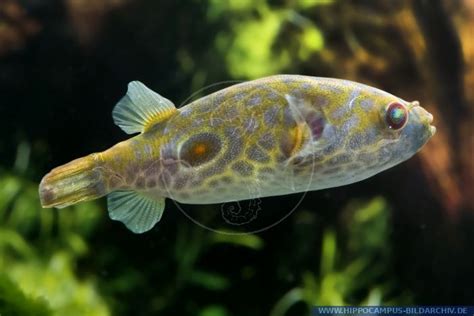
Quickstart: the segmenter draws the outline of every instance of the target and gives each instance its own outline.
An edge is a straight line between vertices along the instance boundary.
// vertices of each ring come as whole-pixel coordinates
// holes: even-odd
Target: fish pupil
[[[408,114],[407,110],[406,109],[402,104],[395,102],[396,103],[392,103],[388,106],[386,118],[387,123],[391,129],[397,130],[402,128],[405,124],[407,120]]]

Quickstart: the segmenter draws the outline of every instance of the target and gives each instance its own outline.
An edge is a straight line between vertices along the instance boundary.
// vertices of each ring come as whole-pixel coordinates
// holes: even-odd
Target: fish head
[[[433,116],[420,105],[418,101],[408,102],[389,94],[367,96],[359,102],[359,107],[355,106],[351,115],[357,118],[352,125],[352,130],[346,127],[341,130],[347,130],[348,139],[345,143],[346,149],[359,161],[366,165],[369,172],[373,174],[389,168],[408,159],[421,149],[424,144],[435,134],[436,128],[432,126]]]
[[[399,102],[393,102],[386,107],[382,113],[382,117],[391,133],[390,138],[398,140],[393,145],[393,150],[398,152],[403,157],[410,158],[410,153],[414,154],[421,149],[424,144],[436,133],[436,128],[430,124],[433,122],[433,115],[423,108],[420,105],[418,101],[408,102],[401,101]],[[402,117],[406,117],[406,123],[400,127],[397,126],[397,116]]]

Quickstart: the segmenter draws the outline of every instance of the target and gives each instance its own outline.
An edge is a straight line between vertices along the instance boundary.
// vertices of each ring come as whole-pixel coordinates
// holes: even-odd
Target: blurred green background
[[[0,0],[0,315],[180,315],[217,316],[246,315],[308,315],[311,305],[355,305],[470,304],[474,303],[474,203],[472,197],[474,190],[474,88],[474,6],[472,0],[458,1],[227,0]],[[413,159],[365,181],[348,186],[308,193],[292,215],[275,227],[256,234],[224,235],[201,228],[184,216],[173,203],[168,203],[162,221],[151,232],[138,236],[108,218],[104,199],[59,210],[40,208],[37,189],[42,176],[52,168],[92,152],[101,151],[127,137],[112,122],[111,109],[125,92],[128,81],[139,80],[179,105],[195,92],[215,82],[251,79],[278,73],[292,73],[350,79],[376,86],[408,100],[417,100],[434,115],[437,134]],[[206,224],[229,231],[217,206],[186,206],[193,213],[205,218]],[[290,197],[263,198],[261,216],[287,210]]]

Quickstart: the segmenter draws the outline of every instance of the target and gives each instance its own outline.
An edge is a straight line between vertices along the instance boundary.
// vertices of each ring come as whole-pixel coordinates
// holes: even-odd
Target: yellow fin
[[[142,83],[138,81],[133,81],[128,84],[128,89],[126,94],[116,105],[112,113],[115,124],[128,134],[141,133],[145,132],[157,123],[165,120],[175,113],[177,110],[173,103],[169,100],[156,93],[148,88]]]

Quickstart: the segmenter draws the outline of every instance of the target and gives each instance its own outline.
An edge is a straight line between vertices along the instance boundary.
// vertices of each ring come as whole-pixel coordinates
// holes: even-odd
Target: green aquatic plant
[[[384,279],[383,275],[390,275],[389,271],[391,256],[389,244],[390,229],[389,214],[389,207],[385,199],[380,196],[368,201],[362,201],[356,200],[349,203],[343,211],[342,233],[338,234],[335,229],[328,228],[323,234],[320,259],[318,272],[308,271],[301,276],[301,285],[290,290],[277,302],[272,311],[271,316],[284,316],[295,304],[304,302],[309,309],[314,306],[372,305],[403,304],[412,304],[411,297],[407,292],[400,295],[393,293],[396,286],[395,279]]]
[[[225,58],[227,69],[234,78],[255,78],[282,72],[310,58],[312,54],[321,51],[324,47],[324,36],[318,27],[309,19],[305,17],[305,11],[319,5],[327,4],[332,1],[300,0],[291,5],[285,6],[278,6],[270,5],[266,0],[254,1],[219,1],[211,0],[208,9],[208,16],[211,21],[222,19],[226,19],[230,29],[220,31],[215,40],[215,45],[217,49]],[[239,11],[239,15],[234,14]]]
[[[87,239],[98,223],[100,214],[98,205],[89,203],[78,208],[72,207],[60,212],[45,212],[40,208],[37,192],[37,184],[14,174],[4,172],[0,172],[0,252],[2,256],[0,263],[0,271],[8,271],[8,277],[0,277],[0,315],[82,315],[105,316],[110,314],[107,306],[98,291],[95,280],[91,277],[85,279],[79,278],[75,267],[78,260],[90,251]]]
[[[4,275],[0,275],[0,315],[17,316],[49,316],[53,314],[47,303],[44,299],[27,296],[11,279]]]

